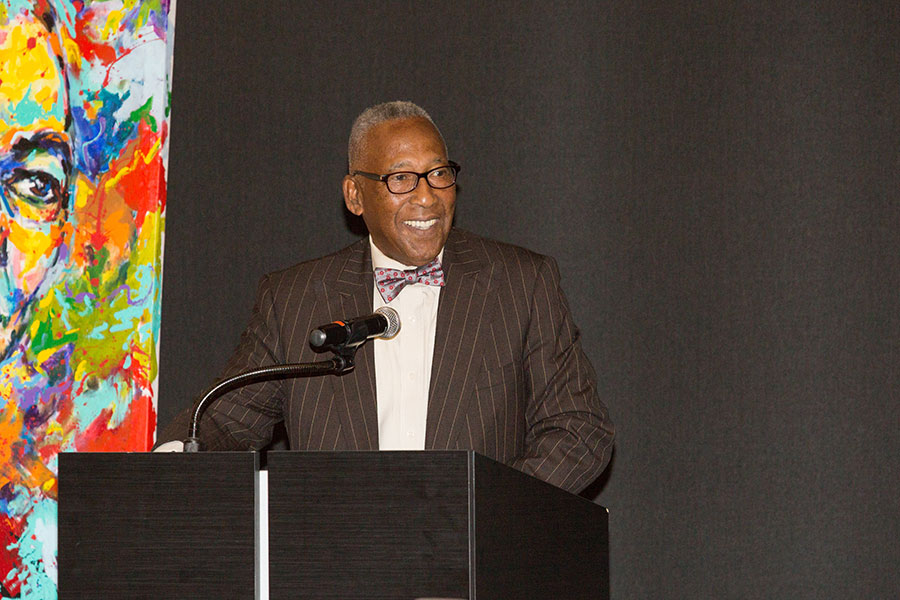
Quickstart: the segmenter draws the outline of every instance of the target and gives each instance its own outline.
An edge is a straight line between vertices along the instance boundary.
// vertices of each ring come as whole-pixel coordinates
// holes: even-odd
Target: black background
[[[178,3],[162,319],[159,418],[164,425],[217,376],[248,318],[257,280],[263,273],[336,250],[357,238],[348,226],[340,192],[350,123],[366,105],[405,98],[426,107],[440,126],[461,172],[457,225],[557,257],[576,320],[619,432],[612,467],[590,493],[610,509],[612,597],[616,598],[891,598],[900,591],[900,251],[898,187],[900,120],[900,10],[895,2],[588,2],[326,3],[281,0],[266,2]]]

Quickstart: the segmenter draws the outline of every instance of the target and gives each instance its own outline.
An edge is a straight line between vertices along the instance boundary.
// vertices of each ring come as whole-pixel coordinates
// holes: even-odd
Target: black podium
[[[436,598],[480,600],[608,599],[608,542],[606,509],[469,451],[431,451],[427,452],[295,452],[163,454],[132,453],[87,453],[59,455],[59,586],[61,598],[241,598],[362,600]],[[268,464],[260,490],[260,460]],[[260,543],[258,532],[269,533]]]

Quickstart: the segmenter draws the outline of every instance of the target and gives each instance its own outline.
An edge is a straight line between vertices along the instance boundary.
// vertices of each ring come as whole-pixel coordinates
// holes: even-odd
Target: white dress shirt
[[[374,339],[374,354],[379,444],[379,450],[424,450],[426,421],[440,287],[416,283],[405,286],[389,305],[399,313],[401,331],[391,340]],[[411,269],[416,267],[404,265],[386,256],[376,246],[369,237],[373,268]],[[373,310],[386,304],[377,289],[373,280]]]

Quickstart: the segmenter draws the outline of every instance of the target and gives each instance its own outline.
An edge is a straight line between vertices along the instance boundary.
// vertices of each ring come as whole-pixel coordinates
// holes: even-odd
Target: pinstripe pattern
[[[614,430],[597,392],[595,375],[580,347],[578,330],[571,321],[566,301],[560,289],[558,269],[553,259],[454,229],[444,249],[444,265],[447,284],[440,297],[426,429],[426,449],[470,448],[568,490],[579,491],[597,477],[608,462]],[[283,418],[294,450],[373,450],[378,449],[373,350],[370,343],[359,350],[355,371],[340,377],[312,378],[256,384],[224,396],[210,407],[200,427],[208,449],[260,448],[270,441],[273,424]],[[341,251],[262,278],[253,317],[223,375],[228,376],[250,368],[278,363],[311,361],[321,357],[312,352],[306,339],[311,328],[336,318],[372,312],[372,278],[368,243],[365,239]]]

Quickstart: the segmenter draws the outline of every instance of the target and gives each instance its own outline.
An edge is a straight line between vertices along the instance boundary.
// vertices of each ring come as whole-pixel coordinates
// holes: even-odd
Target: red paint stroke
[[[113,411],[109,408],[104,408],[93,422],[79,434],[76,443],[76,448],[80,451],[147,451],[152,445],[156,415],[152,403],[152,399],[148,395],[136,398],[132,401],[124,418],[118,426],[113,428],[108,427]]]
[[[64,395],[59,404],[56,419],[57,423],[63,424],[68,423],[71,419],[74,408],[74,404],[70,393]]]
[[[147,214],[158,210],[161,201],[160,192],[165,189],[162,159],[158,154],[147,164],[142,164],[135,170],[124,177],[121,182],[123,195],[127,205],[135,212],[135,221],[138,228],[142,228]]]
[[[141,228],[147,213],[159,211],[165,201],[165,189],[164,168],[162,156],[162,145],[167,127],[164,122],[161,132],[154,132],[148,123],[142,120],[138,124],[138,138],[130,142],[118,160],[112,164],[109,172],[110,176],[118,178],[114,186],[130,209],[134,210],[134,217],[137,228]],[[106,189],[104,184],[97,194],[105,197]],[[98,211],[98,233],[102,219]],[[104,197],[100,197],[100,208]]]
[[[129,351],[109,375],[119,382],[115,385],[126,385],[134,392],[134,396],[121,423],[113,428],[108,427],[112,414],[112,409],[104,408],[95,420],[78,434],[75,447],[80,451],[133,451],[149,450],[153,443],[156,421],[156,413],[153,407],[149,369],[144,366],[136,357],[149,355],[135,342],[131,342]]]
[[[125,375],[125,379],[132,382],[141,389],[149,390],[151,383],[149,375],[149,369],[145,368],[143,363],[135,358],[139,355],[143,357],[146,362],[150,355],[135,341],[132,341],[130,345],[130,352],[131,358],[129,367],[125,367],[126,358],[123,359],[117,370]]]
[[[0,555],[0,573],[4,575],[3,584],[12,597],[18,597],[23,582],[19,579],[22,574],[22,562],[18,553],[3,551]],[[0,543],[4,550],[18,542],[24,530],[24,522],[14,520],[6,515],[0,515]]]
[[[44,464],[48,464],[52,458],[56,456],[59,452],[61,448],[61,444],[59,443],[44,445],[38,448],[38,453],[41,459]]]
[[[94,42],[93,37],[92,25],[94,24],[95,12],[93,9],[88,9],[77,18],[75,25],[76,34],[74,40],[78,47],[83,58],[89,61],[96,59],[100,61],[103,65],[111,64],[117,60],[115,49],[105,41]],[[77,71],[78,65],[74,65]]]

